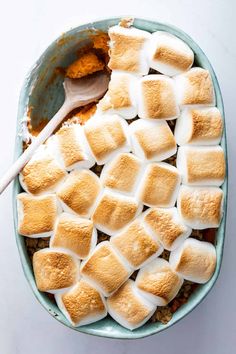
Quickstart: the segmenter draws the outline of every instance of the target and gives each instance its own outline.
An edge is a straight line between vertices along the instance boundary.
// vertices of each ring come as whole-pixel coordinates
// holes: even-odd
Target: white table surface
[[[1,2],[0,22],[1,44],[0,66],[1,70],[0,95],[1,99],[0,158],[0,171],[1,175],[10,165],[13,157],[18,95],[26,72],[49,43],[58,35],[71,25],[75,25],[101,17],[109,17],[124,14],[131,14],[138,17],[150,17],[160,21],[171,23],[181,28],[192,36],[207,54],[215,69],[223,93],[226,115],[230,172],[227,234],[222,268],[217,284],[201,305],[183,320],[168,330],[149,338],[133,341],[111,340],[80,334],[65,327],[53,319],[39,304],[34,297],[23,274],[14,238],[11,199],[12,191],[9,187],[0,198],[0,340],[0,354],[65,354],[121,353],[196,354],[231,354],[235,353],[236,341],[235,309],[236,293],[236,227],[235,204],[236,169],[234,160],[236,155],[236,53],[235,26],[236,0],[200,0],[196,1],[180,0],[121,0],[117,1],[99,0],[86,1],[74,0],[61,1],[49,0],[31,0],[11,1]]]

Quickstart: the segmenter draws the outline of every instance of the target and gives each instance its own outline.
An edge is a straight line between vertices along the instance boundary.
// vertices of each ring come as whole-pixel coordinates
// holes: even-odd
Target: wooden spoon
[[[49,137],[70,111],[74,109],[95,101],[103,96],[108,87],[109,77],[105,72],[99,72],[80,79],[72,79],[66,78],[63,83],[65,94],[65,100],[62,106],[59,110],[39,134],[32,142],[30,145],[8,170],[0,180],[0,195],[9,184],[18,174],[31,158],[38,147],[45,142],[45,140]]]

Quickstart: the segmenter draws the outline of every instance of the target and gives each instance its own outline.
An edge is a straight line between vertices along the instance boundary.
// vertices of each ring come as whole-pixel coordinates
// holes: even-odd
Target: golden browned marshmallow
[[[148,262],[149,262],[163,252],[163,248],[160,244],[155,237],[153,237],[152,233],[147,230],[141,219],[136,219],[131,223],[120,233],[115,236],[111,238],[110,242],[117,250],[127,261],[133,269],[137,269],[141,267]]]
[[[34,238],[51,236],[52,235],[57,216],[59,210],[56,196],[51,194],[46,195],[42,196],[33,196],[26,193],[21,193],[17,195],[18,222],[18,231],[20,235]]]
[[[127,138],[126,131],[129,125],[122,118],[117,115],[110,115],[112,116],[105,115],[107,116],[100,117],[96,116],[89,120],[85,125],[84,130],[86,138],[96,162],[100,165],[105,164],[109,160],[114,157],[114,155],[120,152],[126,152],[130,151],[130,149]]]
[[[72,286],[77,282],[79,275],[79,261],[71,252],[58,248],[45,248],[41,250],[34,253],[33,258],[33,267],[36,284],[38,289],[44,292],[55,293],[63,291]]]
[[[187,72],[179,75],[175,76],[176,92],[177,96],[179,105],[183,106],[190,105],[195,107],[207,105],[208,106],[214,106],[215,102],[215,98],[213,85],[211,77],[209,71],[198,67],[194,67]]]
[[[206,283],[212,276],[214,272],[216,265],[216,251],[214,246],[210,243],[201,241],[191,238],[190,238],[186,240],[185,239],[184,243],[170,254],[170,264],[172,268],[187,280],[198,283]]]
[[[20,182],[23,189],[28,192],[35,195],[40,195],[44,193],[48,193],[55,192],[67,175],[66,171],[60,165],[49,151],[45,145],[42,145],[36,152],[29,162],[26,165],[23,169],[20,174]]]
[[[100,320],[106,316],[107,312],[104,297],[89,283],[83,279],[81,279],[74,286],[65,293],[61,294],[56,294],[55,297],[58,306],[61,311],[71,324],[76,327],[89,324]]]
[[[149,66],[146,55],[146,48],[148,41],[151,37],[151,34],[147,32],[133,27],[127,28],[120,26],[114,26],[108,29],[108,34],[110,38],[110,60],[108,64],[109,68],[113,70],[125,71],[136,74],[145,75],[149,72]]]
[[[117,113],[121,115],[124,119],[130,119],[134,118],[137,114],[137,104],[135,94],[138,81],[136,77],[133,75],[126,73],[112,72],[107,93],[105,95],[99,102],[97,106],[98,111],[101,111],[101,113]]]
[[[83,262],[81,266],[81,275],[90,280],[94,286],[106,296],[110,295],[122,285],[131,274],[131,269],[124,262],[112,246],[109,241],[105,241],[98,244],[88,259]]]
[[[95,161],[90,152],[85,139],[82,126],[79,124],[73,124],[69,125],[64,125],[60,128],[56,134],[52,136],[48,139],[47,144],[48,148],[52,151],[53,155],[57,157],[58,161],[62,162],[67,170],[70,171],[76,168],[88,168],[92,167],[95,163]]]
[[[57,195],[61,202],[63,207],[64,211],[73,212],[83,217],[89,217],[97,197],[101,189],[100,181],[98,177],[92,172],[88,170],[75,170],[70,173],[65,181],[58,191]]]
[[[219,226],[223,213],[223,192],[220,188],[216,187],[194,187],[186,186],[182,185],[180,188],[177,203],[177,207],[180,214],[185,224],[195,229],[215,228]]]
[[[92,216],[92,219],[97,229],[111,236],[118,232],[136,217],[142,210],[142,206],[135,198],[120,194],[109,190],[105,190],[98,202]]]
[[[194,53],[187,44],[177,37],[169,33],[162,31],[158,31],[153,33],[151,39],[149,49],[149,55],[150,67],[158,71],[163,74],[170,76],[176,75],[182,72],[189,70],[193,63],[194,57]]]
[[[90,220],[78,217],[78,216],[66,213],[62,213],[58,218],[55,229],[54,233],[50,240],[50,247],[59,247],[67,249],[75,253],[78,257],[82,259],[86,258],[89,254],[94,248],[96,244],[97,240],[97,232],[93,225],[93,222]]]
[[[193,185],[212,185],[219,186],[223,183],[225,176],[225,162],[224,153],[223,149],[219,146],[183,146],[178,149],[177,159],[176,161],[177,167],[180,172],[182,176],[182,180],[184,184]]]
[[[178,247],[191,233],[192,229],[184,224],[180,217],[176,208],[152,208],[147,210],[144,214],[143,218],[145,223],[155,235],[164,248],[168,250],[172,250]]]
[[[221,114],[218,108],[214,107],[207,107],[209,108],[193,109],[185,108],[176,122],[175,130],[174,134],[178,145],[184,145],[188,144],[195,145],[216,145],[220,142],[222,134],[223,128],[223,123],[222,119]]]
[[[135,191],[141,175],[142,169],[142,165],[141,160],[134,155],[129,153],[121,153],[116,155],[114,159],[104,166],[100,177],[102,185],[108,188],[113,189],[122,193],[133,194]]]
[[[137,328],[141,326],[151,317],[157,307],[154,305],[143,296],[141,294],[136,287],[133,281],[129,279],[126,283],[121,286],[114,294],[107,299],[108,312],[111,316],[116,321],[124,327],[132,330]]]
[[[137,287],[142,291],[143,295],[147,297],[148,300],[153,302],[156,306],[166,306],[178,293],[183,283],[183,278],[172,269],[169,263],[165,260],[161,258],[157,258],[143,268],[139,271],[135,282]]]
[[[148,165],[146,169],[143,177],[140,184],[137,194],[138,198],[143,204],[148,206],[167,207],[173,207],[176,201],[178,191],[180,183],[180,175],[177,169],[173,166],[163,162],[158,163],[152,163]]]
[[[131,140],[132,152],[141,158],[150,161],[162,161],[175,154],[177,149],[175,139],[171,130],[169,126],[166,121],[155,121],[139,119],[130,124],[129,129]]]
[[[179,108],[177,104],[175,89],[173,79],[163,75],[154,74],[148,75],[142,78],[139,83],[138,116],[145,119],[174,119],[178,117],[179,113]]]

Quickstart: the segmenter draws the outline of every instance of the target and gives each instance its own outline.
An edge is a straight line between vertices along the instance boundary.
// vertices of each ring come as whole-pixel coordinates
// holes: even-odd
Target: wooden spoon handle
[[[0,195],[10,183],[19,173],[31,158],[38,147],[45,142],[45,141],[53,132],[63,119],[73,108],[69,101],[65,100],[64,104],[62,106],[59,110],[39,134],[32,142],[29,146],[24,152],[13,164],[0,180]]]

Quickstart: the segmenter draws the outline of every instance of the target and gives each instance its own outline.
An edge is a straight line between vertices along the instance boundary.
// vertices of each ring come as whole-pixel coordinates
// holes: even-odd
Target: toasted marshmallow
[[[148,300],[152,302],[157,306],[166,306],[172,299],[176,297],[183,283],[183,278],[172,269],[169,263],[165,260],[161,258],[157,258],[140,270],[135,281],[135,283],[138,288]]]
[[[85,168],[89,169],[96,163],[90,152],[84,135],[82,126],[79,124],[73,124],[71,125],[66,125],[62,126],[56,134],[52,136],[48,139],[47,144],[48,148],[52,151],[53,155],[61,162],[68,171],[78,168]]]
[[[126,260],[133,269],[137,269],[141,267],[159,255],[163,252],[163,248],[154,236],[145,227],[141,219],[136,219],[131,223],[120,233],[115,236],[111,238],[110,242],[117,250]]]
[[[131,269],[118,254],[116,251],[108,241],[105,241],[98,244],[92,253],[89,258],[82,262],[81,268],[81,272],[82,276],[86,278],[101,292],[106,296],[109,296],[123,284],[131,274]]]
[[[180,117],[177,119],[174,134],[178,145],[185,145],[189,144],[194,145],[216,145],[220,142],[223,129],[223,123],[220,111],[215,107],[208,107],[210,108],[192,109],[187,108],[182,111]]]
[[[178,149],[177,159],[176,162],[178,170],[179,170],[182,176],[182,183],[189,185],[209,185],[219,186],[223,183],[225,176],[225,162],[224,153],[223,149],[219,146],[183,146]]]
[[[129,152],[130,148],[128,140],[127,135],[128,124],[122,118],[117,115],[108,116],[100,117],[97,116],[89,120],[85,125],[84,130],[86,138],[90,147],[92,153],[98,165],[104,164],[114,157],[117,153],[124,152]]]
[[[162,31],[158,31],[153,33],[150,41],[149,52],[148,58],[149,56],[150,67],[156,70],[165,75],[172,76],[179,74],[185,71],[189,70],[193,63],[194,57],[194,53],[187,44],[177,37],[169,33]]]
[[[192,229],[184,224],[178,213],[177,208],[153,208],[148,210],[144,213],[143,218],[144,222],[157,238],[164,248],[170,251],[178,247],[186,238],[190,236]]]
[[[169,261],[172,268],[187,280],[198,283],[206,283],[212,276],[214,272],[216,265],[216,251],[214,246],[210,243],[201,241],[191,238],[189,238],[178,248],[172,252],[171,252]]]
[[[79,258],[83,259],[87,257],[91,251],[95,248],[97,241],[97,232],[93,225],[93,221],[82,218],[80,218],[75,215],[63,213],[58,217],[54,233],[50,240],[50,247],[59,247],[63,248],[68,249],[76,254]]]
[[[149,70],[149,66],[147,58],[147,49],[148,41],[151,37],[151,34],[147,32],[133,27],[127,28],[117,25],[112,27],[108,29],[108,34],[110,38],[110,59],[108,65],[111,70],[126,71],[135,74],[146,75]]]
[[[99,194],[101,189],[100,181],[96,174],[88,170],[75,170],[70,173],[65,181],[58,191],[57,195],[61,202],[64,211],[69,212],[75,213],[83,217],[90,217],[92,209]]]
[[[55,294],[55,299],[59,308],[64,315],[72,325],[76,327],[89,324],[100,320],[106,316],[107,313],[104,296],[98,292],[92,285],[83,279],[81,279],[70,289],[66,293],[60,294]]]
[[[126,73],[112,72],[110,80],[108,90],[104,97],[100,100],[96,108],[103,113],[107,113],[112,114],[116,113],[120,115],[126,119],[130,119],[134,118],[137,114],[137,106],[135,94],[136,89],[138,82],[137,78],[133,75]]]
[[[60,207],[58,205],[57,199],[55,195],[50,194],[42,196],[33,196],[26,193],[21,193],[17,195],[18,224],[18,232],[23,236],[32,237],[30,238],[48,237],[52,235],[58,212],[60,211]]]
[[[136,188],[141,176],[142,170],[142,165],[141,160],[134,155],[129,153],[121,153],[116,155],[116,157],[105,165],[100,176],[100,179],[103,186],[122,193],[129,194],[134,194]]]
[[[79,277],[79,262],[73,253],[60,248],[45,248],[41,250],[34,253],[33,258],[33,267],[35,279],[37,287],[40,291],[52,293],[53,294],[65,291],[76,283]]]
[[[141,294],[136,287],[133,281],[129,279],[126,283],[121,286],[114,294],[107,299],[108,312],[112,318],[124,327],[128,329],[133,330],[143,325],[152,315],[155,311],[156,307]]]
[[[173,119],[177,118],[180,112],[177,103],[175,90],[174,83],[173,79],[163,75],[151,74],[153,75],[148,75],[140,79],[139,83],[138,96],[138,117],[146,119]]]
[[[36,195],[40,195],[55,192],[64,180],[66,178],[67,174],[65,170],[57,161],[49,151],[46,145],[41,145],[40,147],[33,156],[23,169],[20,174],[19,180],[22,187],[26,192]]]
[[[176,201],[177,196],[180,184],[180,175],[177,169],[173,166],[163,162],[158,163],[150,163],[147,167],[144,174],[143,178],[138,189],[137,196],[140,201],[146,206],[169,207],[173,207]]]
[[[119,231],[135,218],[142,210],[142,205],[135,198],[120,194],[109,190],[105,190],[98,201],[93,214],[92,219],[97,229],[111,236],[115,234]]]
[[[195,229],[201,230],[202,229],[219,227],[223,213],[223,192],[220,188],[216,187],[191,187],[182,185],[180,188],[177,203],[177,207],[180,214],[185,224]]]
[[[176,92],[177,96],[178,104],[182,106],[191,106],[192,108],[196,108],[200,106],[214,106],[215,102],[215,98],[213,85],[211,77],[209,71],[198,67],[193,67],[188,72],[175,76]]]
[[[141,158],[150,161],[161,161],[166,159],[175,154],[177,149],[175,139],[169,126],[166,121],[153,121],[138,119],[130,124],[129,128],[131,140],[132,152]]]

